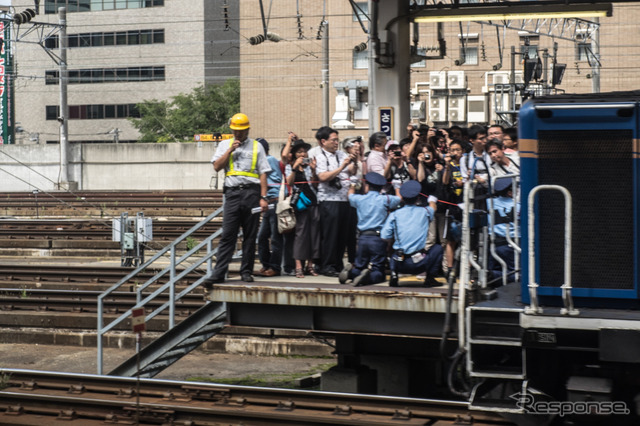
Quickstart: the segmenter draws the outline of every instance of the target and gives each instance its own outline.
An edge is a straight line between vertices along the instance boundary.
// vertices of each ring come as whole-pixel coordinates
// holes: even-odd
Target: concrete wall
[[[77,182],[79,190],[165,190],[188,189],[209,189],[214,173],[210,161],[215,149],[215,143],[204,143],[199,146],[195,143],[182,144],[178,143],[162,144],[71,144],[69,168],[71,179]],[[0,191],[30,191],[36,189],[46,191],[55,190],[59,180],[60,162],[60,154],[59,145],[0,145]]]

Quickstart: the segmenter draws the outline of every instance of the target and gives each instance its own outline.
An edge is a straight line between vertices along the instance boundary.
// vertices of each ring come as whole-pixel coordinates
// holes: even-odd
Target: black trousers
[[[343,267],[343,258],[346,247],[348,235],[348,219],[350,206],[348,202],[328,201],[322,201],[319,206],[322,237],[321,244],[321,261],[320,265],[322,273],[328,269],[333,269],[339,272]]]
[[[256,246],[256,238],[259,226],[260,214],[252,214],[251,209],[260,205],[260,186],[256,185],[248,188],[237,190],[226,190],[224,198],[223,229],[217,252],[217,260],[212,275],[213,280],[224,279],[230,262],[235,251],[239,229],[242,228],[243,236],[242,251],[241,274],[253,274]]]

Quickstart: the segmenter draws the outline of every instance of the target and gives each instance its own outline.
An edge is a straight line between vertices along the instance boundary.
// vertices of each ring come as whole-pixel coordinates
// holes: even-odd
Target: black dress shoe
[[[332,268],[328,268],[322,272],[322,275],[329,277],[339,277],[340,274],[334,269]]]
[[[397,273],[392,272],[390,276],[389,285],[391,287],[398,287],[398,277]]]
[[[211,276],[208,276],[203,282],[204,288],[208,290],[212,289],[214,284],[224,283],[222,282],[226,281],[222,278],[215,278]]]
[[[443,285],[433,277],[431,276],[427,276],[426,280],[425,278],[424,286],[428,288],[433,287],[437,287]]]
[[[252,275],[248,273],[243,273],[241,276],[241,280],[244,282],[254,282],[254,279]]]

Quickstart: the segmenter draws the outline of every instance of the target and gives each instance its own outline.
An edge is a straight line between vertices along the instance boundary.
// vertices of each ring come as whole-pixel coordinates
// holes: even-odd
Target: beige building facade
[[[588,93],[595,90],[606,91],[629,90],[638,88],[640,81],[636,70],[640,51],[638,19],[640,15],[640,3],[615,3],[611,17],[600,18],[598,32],[593,32],[595,20],[583,22],[542,20],[530,22],[519,30],[475,22],[443,23],[447,51],[443,59],[426,59],[413,64],[410,69],[396,71],[410,73],[411,80],[407,102],[412,104],[412,121],[447,126],[454,124],[465,126],[474,123],[492,123],[513,118],[509,115],[495,113],[514,109],[500,84],[510,81],[513,46],[516,82],[523,82],[523,51],[528,50],[531,59],[538,58],[547,71],[538,79],[551,83],[554,56],[557,63],[566,65],[561,83],[555,87],[558,93]],[[252,136],[263,136],[268,140],[283,141],[290,130],[312,143],[315,131],[322,123],[323,43],[317,39],[320,23],[325,19],[329,25],[329,73],[331,125],[344,114],[335,114],[339,110],[344,111],[356,128],[340,130],[341,137],[369,134],[367,107],[367,51],[355,52],[353,48],[369,39],[346,0],[327,0],[324,10],[322,1],[276,2],[270,13],[268,30],[284,39],[278,42],[266,41],[257,45],[240,43],[241,95],[242,110],[252,119]],[[412,30],[411,38],[416,40],[417,52],[438,57],[437,23],[425,23]],[[240,1],[241,31],[247,36],[261,33],[261,14],[254,1]],[[547,83],[532,80],[531,89],[541,93]],[[356,89],[357,94],[341,96],[341,88],[345,86]],[[366,13],[367,1],[357,3]],[[518,106],[523,100],[517,95],[514,100]],[[393,135],[397,140],[404,135]],[[364,28],[369,24],[363,19]]]

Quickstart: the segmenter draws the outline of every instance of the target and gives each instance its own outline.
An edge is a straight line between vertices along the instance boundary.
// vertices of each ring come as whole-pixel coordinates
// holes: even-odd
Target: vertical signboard
[[[379,127],[380,131],[385,133],[389,139],[393,139],[393,107],[379,107],[378,110]]]
[[[12,69],[9,43],[10,37],[10,25],[4,21],[0,21],[0,144],[10,144],[14,143],[13,136],[13,105],[11,73]]]

